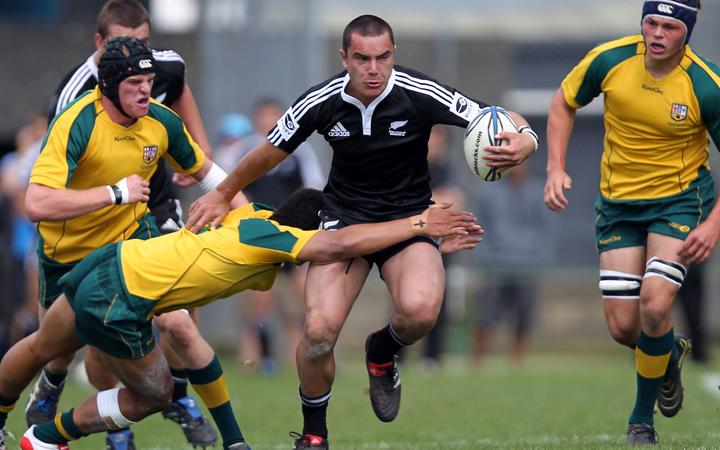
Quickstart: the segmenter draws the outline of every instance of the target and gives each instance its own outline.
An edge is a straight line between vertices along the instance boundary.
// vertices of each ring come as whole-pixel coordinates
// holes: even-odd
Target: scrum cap
[[[688,43],[697,19],[700,0],[646,0],[643,6],[642,19],[649,15],[654,15],[674,19],[679,21],[686,27],[686,34],[684,44]]]
[[[119,95],[119,85],[124,79],[135,75],[155,72],[155,61],[151,50],[144,41],[128,36],[123,36],[109,39],[105,44],[98,65],[98,79],[101,92],[112,101],[119,111],[126,115],[120,104]]]

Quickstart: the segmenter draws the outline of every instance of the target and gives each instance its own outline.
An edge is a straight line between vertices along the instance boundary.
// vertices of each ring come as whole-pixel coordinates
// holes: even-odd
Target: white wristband
[[[206,193],[211,191],[217,187],[227,176],[224,170],[214,163],[211,168],[203,179],[199,181],[199,185]]]
[[[110,191],[111,198],[112,204],[118,205],[121,204],[127,204],[129,201],[129,190],[128,186],[127,177],[122,179],[114,185],[109,185],[105,187]]]
[[[527,134],[533,139],[534,143],[534,151],[537,151],[539,146],[539,139],[537,133],[536,133],[532,130],[530,126],[526,125],[519,127],[518,132]]]

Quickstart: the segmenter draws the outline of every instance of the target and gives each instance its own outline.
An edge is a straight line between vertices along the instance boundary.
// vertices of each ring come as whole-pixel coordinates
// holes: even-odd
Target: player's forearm
[[[264,175],[281,162],[288,155],[284,152],[276,148],[266,140],[265,142],[252,150],[245,156],[240,161],[230,174],[216,188],[227,201],[231,201],[236,194],[251,183]]]
[[[548,159],[547,170],[564,169],[568,143],[573,129],[575,117],[575,110],[567,104],[563,96],[562,90],[558,89],[553,97],[548,117],[547,134]]]
[[[29,219],[34,222],[45,220],[65,220],[77,217],[95,211],[112,204],[111,198],[106,186],[96,187],[84,190],[56,189],[36,184],[29,184],[26,196],[26,209]]]
[[[322,237],[325,245],[310,260],[321,263],[341,260],[357,256],[373,253],[397,243],[411,238],[415,236],[408,218],[388,222],[369,224],[359,224],[346,227],[336,231],[321,231],[317,237]]]

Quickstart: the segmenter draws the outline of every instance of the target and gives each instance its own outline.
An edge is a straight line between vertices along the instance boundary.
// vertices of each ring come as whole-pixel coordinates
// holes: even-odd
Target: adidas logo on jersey
[[[342,122],[337,122],[333,128],[332,128],[328,134],[328,137],[348,137],[351,135],[350,134],[341,123]]]
[[[389,135],[394,136],[404,136],[406,135],[406,131],[398,131],[398,129],[403,127],[409,122],[406,120],[402,121],[396,121],[391,123],[389,127]]]

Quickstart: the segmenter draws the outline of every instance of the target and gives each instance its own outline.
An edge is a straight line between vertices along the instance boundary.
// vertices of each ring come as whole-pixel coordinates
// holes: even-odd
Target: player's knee
[[[168,339],[172,347],[188,347],[194,340],[199,338],[199,333],[195,324],[187,312],[181,310],[160,315],[154,320],[161,333],[164,338]]]
[[[613,339],[620,344],[633,348],[635,347],[639,332],[638,324],[630,321],[618,321],[608,320],[608,329]]]
[[[305,326],[305,330],[303,338],[304,344],[304,352],[306,357],[311,360],[324,358],[330,355],[334,348],[339,332],[339,328],[334,326],[326,321],[322,320],[308,321]]]
[[[435,326],[439,312],[439,305],[436,305],[431,302],[416,302],[410,307],[406,307],[401,311],[396,311],[396,313],[403,325],[403,328],[409,329],[419,333],[427,333]]]

